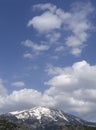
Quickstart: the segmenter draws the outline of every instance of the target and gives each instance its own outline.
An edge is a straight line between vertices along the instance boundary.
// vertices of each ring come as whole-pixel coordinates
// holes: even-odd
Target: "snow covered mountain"
[[[48,107],[44,107],[38,106],[40,107],[36,107],[28,110],[19,111],[11,112],[9,113],[14,116],[19,120],[22,120],[24,122],[31,123],[35,123],[37,122],[41,124],[46,124],[47,122],[47,124],[52,122],[56,123],[71,124],[82,124],[82,125],[87,123],[87,122],[77,117],[63,112],[63,111],[55,109],[47,108]]]
[[[62,118],[60,119],[64,120],[68,122],[68,120],[65,116],[64,113],[60,112],[62,111],[46,108],[48,107],[37,107],[27,110],[20,111],[10,112],[10,114],[14,115],[17,119],[21,119],[25,120],[31,118],[35,118],[40,121],[42,118],[46,118],[45,117],[54,121],[57,121],[57,118]]]
[[[77,117],[67,113],[63,112],[63,111],[51,108],[43,107],[39,106],[39,107],[32,108],[27,110],[20,111],[16,111],[5,114],[0,116],[1,122],[1,124],[3,120],[3,122],[7,122],[6,127],[9,122],[9,124],[11,123],[12,128],[13,126],[20,127],[19,129],[22,130],[22,129],[25,130],[82,130],[82,129],[86,130],[90,130],[90,129],[94,130],[96,129],[96,125],[95,123],[91,123],[81,119],[82,118]],[[2,127],[5,127],[5,125],[4,123]],[[17,127],[16,130],[18,130]],[[11,129],[13,130],[13,128]]]

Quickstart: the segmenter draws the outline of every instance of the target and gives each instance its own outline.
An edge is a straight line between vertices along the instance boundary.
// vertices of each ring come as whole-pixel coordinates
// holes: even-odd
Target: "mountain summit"
[[[89,129],[94,130],[96,129],[96,125],[95,123],[91,123],[84,120],[80,118],[64,112],[60,110],[46,107],[38,106],[40,107],[37,107],[21,111],[18,111],[10,112],[6,114],[0,116],[0,122],[2,125],[1,124],[0,129],[1,130],[2,127],[5,130],[11,130],[12,127],[12,130],[91,130]],[[6,126],[6,128],[10,128],[9,129],[5,129],[5,127]],[[5,121],[6,123],[6,125],[5,125]]]
[[[31,119],[32,118],[33,120],[33,118],[39,120],[39,121],[43,119],[41,118],[45,118],[49,120],[50,119],[52,121],[58,121],[56,120],[61,119],[67,122],[68,122],[68,120],[63,112],[59,110],[49,108],[45,107],[38,106],[40,107],[36,107],[28,110],[19,111],[11,112],[9,113],[13,115],[18,119],[24,119],[22,120]]]

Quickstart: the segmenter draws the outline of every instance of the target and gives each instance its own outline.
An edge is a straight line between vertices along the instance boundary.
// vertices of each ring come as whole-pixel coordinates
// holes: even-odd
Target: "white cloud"
[[[61,42],[60,37],[62,40],[63,38],[62,46],[64,47],[66,46],[70,49],[68,49],[72,55],[79,56],[82,52],[83,48],[84,48],[89,37],[89,32],[92,28],[91,20],[90,19],[91,13],[93,13],[94,9],[94,7],[89,3],[80,3],[77,2],[70,7],[72,7],[69,11],[65,12],[63,9],[59,8],[58,8],[54,5],[50,3],[44,4],[38,4],[32,7],[36,10],[37,9],[38,9],[42,11],[42,13],[40,15],[33,17],[28,23],[29,28],[31,26],[36,29],[39,33],[39,34],[42,33],[46,36],[44,37],[50,40],[48,41],[51,43],[57,43],[58,40],[60,40],[59,42]],[[67,35],[64,39],[64,35],[66,33]],[[64,40],[65,38],[65,42]]]
[[[55,67],[49,64],[49,66],[48,64],[45,70],[46,73],[47,71],[48,75],[54,76],[55,74],[55,76],[59,74],[63,74],[63,70],[62,72],[63,68],[57,67]]]
[[[0,112],[6,112],[16,110],[20,110],[29,108],[40,105],[42,106],[46,106],[55,107],[62,109],[66,112],[74,112],[78,114],[80,116],[88,120],[93,119],[95,119],[96,121],[96,65],[91,65],[89,64],[85,61],[75,62],[72,66],[62,68],[58,67],[53,67],[49,66],[49,70],[47,66],[47,73],[48,71],[51,77],[49,81],[44,84],[51,86],[48,88],[42,93],[39,91],[32,89],[22,89],[18,91],[14,91],[10,94],[5,95],[0,95]]]
[[[33,6],[33,9],[36,10],[36,9],[46,11],[44,10],[49,10],[51,12],[55,12],[57,7],[54,5],[50,3],[47,3],[43,4],[38,4]]]
[[[67,67],[63,68],[49,66],[48,68],[47,66],[47,71],[52,77],[46,84],[52,87],[45,91],[46,94],[53,97],[55,101],[55,105],[59,107],[64,109],[66,111],[76,112],[82,117],[88,119],[95,118],[96,114],[95,116],[96,110],[95,111],[96,105],[96,79],[95,81],[96,73],[96,65],[92,66],[85,61],[81,61],[81,62],[74,63],[71,67]],[[94,115],[93,113],[94,110]]]
[[[49,41],[49,43],[54,43],[55,41],[55,43],[60,39],[61,35],[61,34],[56,32],[52,32],[52,35],[51,33],[47,34],[46,33],[46,37]]]
[[[79,37],[74,36],[70,36],[69,38],[68,36],[66,43],[69,47],[73,47],[74,48],[79,46],[83,44],[82,43],[78,38]]]
[[[49,82],[45,84],[50,85],[54,87],[59,87],[57,86],[62,87],[65,89],[63,90],[69,89],[67,90],[71,89],[71,85],[73,90],[73,85],[76,89],[77,82],[78,82],[77,78],[69,74],[63,75],[65,74],[57,76],[56,76],[50,80],[49,81]]]
[[[90,3],[84,4],[83,5],[79,3],[80,4],[76,3],[73,7],[72,11],[71,12],[71,16],[67,22],[66,22],[69,31],[70,30],[72,33],[72,35],[68,36],[66,39],[66,45],[71,48],[72,48],[71,54],[72,53],[74,55],[79,55],[82,51],[83,48],[82,48],[86,42],[89,36],[89,35],[88,31],[92,29],[92,27],[91,23],[89,19],[90,14],[92,13],[94,9]],[[76,9],[74,8],[77,7]]]
[[[26,40],[22,42],[22,46],[23,45],[28,48],[29,48],[29,51],[31,51],[27,53],[25,52],[26,53],[22,56],[24,56],[24,58],[28,58],[31,59],[35,57],[36,56],[40,55],[42,51],[43,52],[49,50],[50,46],[49,46],[44,43],[37,44],[30,40]]]
[[[29,58],[30,59],[34,56],[30,53],[25,53],[24,56],[24,58]]]
[[[49,49],[49,46],[45,45],[34,45],[33,48],[34,50],[41,51],[45,51]]]
[[[76,56],[79,56],[81,54],[82,50],[82,48],[72,48],[71,53]]]
[[[49,84],[53,86],[60,86],[60,85],[64,87],[64,86],[67,87],[67,85],[70,86],[68,85],[72,86],[72,83],[75,83],[78,89],[78,85],[80,85],[80,88],[85,88],[83,87],[90,88],[91,90],[91,86],[93,88],[95,88],[96,81],[95,80],[96,72],[95,74],[96,68],[96,66],[92,66],[92,68],[86,61],[82,61],[80,62],[74,63],[72,67],[60,68],[58,67],[54,68],[54,67],[50,69],[49,67],[49,74],[53,74],[55,75],[52,79],[47,82]],[[48,69],[47,70],[48,72]],[[82,81],[84,82],[81,82]]]
[[[60,46],[56,47],[55,51],[58,52],[66,50],[65,49],[65,47],[63,46]]]
[[[80,61],[82,62],[77,62],[75,63],[71,66],[62,68],[58,67],[53,67],[51,66],[47,67],[47,73],[48,71],[50,76],[51,74],[51,79],[47,82],[45,84],[50,86],[49,88],[44,91],[44,93],[42,93],[39,91],[32,89],[22,89],[18,91],[13,91],[11,94],[4,96],[5,95],[1,95],[0,102],[0,111],[6,112],[8,111],[29,108],[34,106],[43,105],[60,108],[60,109],[64,109],[64,111],[69,112],[75,112],[79,114],[80,116],[86,118],[84,119],[89,119],[93,118],[96,119],[96,95],[96,65],[93,65],[93,66],[89,64],[85,61]]]
[[[25,83],[21,81],[16,81],[18,82],[14,82],[10,85],[14,86],[19,87],[24,87],[25,85]]]
[[[40,104],[41,103],[40,99],[41,101],[41,93],[35,90],[31,89],[22,89],[18,91],[13,91],[11,94],[6,96],[7,97],[2,97],[3,100],[0,100],[0,112],[5,112],[17,110],[27,109],[28,108],[33,107]],[[2,101],[2,105],[1,103]]]
[[[50,46],[41,44],[39,45],[37,44],[32,42],[31,40],[27,40],[22,42],[24,46],[28,47],[35,51],[45,51],[49,49],[49,47]]]
[[[57,15],[51,14],[53,13],[46,11],[48,12],[43,13],[41,16],[37,16],[33,18],[33,19],[28,22],[28,25],[29,27],[32,26],[37,30],[40,32],[44,33],[49,32],[55,29],[59,29],[61,25],[61,21],[58,17]]]
[[[44,105],[49,106],[54,106],[55,103],[53,97],[49,96],[45,94],[43,94],[40,92],[36,90],[32,89],[20,89],[22,90],[16,91],[15,90],[10,94],[5,96],[1,96],[0,99],[0,113],[4,112],[8,112],[17,110],[21,110],[31,108],[37,106],[46,106]]]

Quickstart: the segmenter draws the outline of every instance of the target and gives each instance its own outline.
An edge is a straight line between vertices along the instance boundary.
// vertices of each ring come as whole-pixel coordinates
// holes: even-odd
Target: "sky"
[[[50,107],[57,108],[69,113],[79,116],[84,119],[91,121],[96,121],[96,57],[96,26],[96,0],[57,0],[0,0],[0,113],[4,113],[12,111],[19,110],[28,109],[37,106],[45,106]]]

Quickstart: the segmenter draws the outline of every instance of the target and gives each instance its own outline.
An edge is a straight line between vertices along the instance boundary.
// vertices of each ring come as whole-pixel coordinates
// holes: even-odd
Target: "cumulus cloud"
[[[78,80],[73,76],[68,74],[69,75],[62,75],[56,76],[53,78],[47,83],[45,84],[50,85],[54,87],[59,87],[57,86],[64,88],[64,90],[69,89],[67,90],[71,89],[71,86],[73,90],[73,86],[74,88],[77,84]]]
[[[10,85],[17,87],[24,87],[25,85],[25,83],[21,81],[16,81],[18,82],[14,82]]]
[[[73,67],[60,68],[58,67],[54,68],[54,67],[50,69],[50,67],[49,65],[48,73],[52,75],[53,73],[54,77],[52,79],[47,82],[47,84],[51,85],[52,86],[63,86],[64,89],[64,85],[66,87],[70,85],[69,89],[69,91],[71,86],[72,88],[72,83],[74,84],[73,87],[76,83],[76,87],[78,90],[78,85],[80,85],[80,88],[83,88],[81,89],[85,88],[85,89],[87,88],[92,89],[90,88],[95,88],[96,86],[95,87],[96,82],[95,80],[96,72],[95,74],[96,68],[96,66],[90,66],[86,61],[83,61],[75,63],[71,66]]]
[[[33,89],[22,89],[18,91],[13,91],[11,94],[6,96],[7,97],[2,97],[2,100],[0,100],[0,112],[6,112],[10,111],[19,110],[30,108],[40,104],[41,103],[40,99],[41,101],[41,93]]]
[[[61,25],[61,21],[58,17],[58,16],[53,14],[49,12],[47,12],[43,13],[41,16],[37,16],[33,18],[33,19],[28,22],[28,25],[29,27],[32,26],[40,32],[44,33],[49,32],[55,29],[59,29]]]
[[[55,101],[55,105],[59,107],[64,109],[66,111],[76,112],[81,116],[84,118],[88,119],[95,118],[96,114],[95,116],[96,111],[94,111],[96,107],[95,105],[96,103],[96,79],[95,81],[96,73],[96,65],[92,66],[85,61],[80,61],[82,62],[77,62],[72,65],[71,67],[67,67],[63,68],[48,66],[47,68],[47,72],[53,77],[47,82],[44,83],[52,87],[45,91],[46,94],[51,96],[53,97]],[[93,110],[94,112],[94,118],[93,115]]]
[[[65,33],[69,32],[67,36],[65,37],[63,43],[62,41],[62,46],[66,46],[69,48],[70,52],[72,55],[79,56],[81,53],[83,48],[84,48],[89,37],[89,32],[92,28],[92,25],[90,19],[91,14],[94,10],[94,7],[89,3],[80,3],[76,2],[76,3],[72,5],[70,10],[66,12],[62,9],[50,3],[44,4],[38,4],[33,6],[36,12],[37,9],[42,10],[42,11],[41,15],[35,16],[30,20],[29,20],[28,24],[29,28],[31,26],[35,29],[40,33],[42,33],[46,36],[44,37],[50,40],[48,41],[51,42],[56,43],[59,39],[59,42],[61,42],[59,38],[63,38]]]
[[[78,114],[80,116],[88,120],[93,119],[95,119],[96,120],[96,96],[96,78],[95,80],[96,74],[96,65],[91,65],[85,61],[75,62],[72,66],[62,68],[58,67],[53,67],[51,66],[47,67],[47,71],[51,77],[49,81],[45,82],[45,84],[49,86],[43,93],[39,91],[32,89],[22,89],[17,91],[13,91],[11,94],[3,95],[0,96],[0,112],[6,112],[16,110],[20,110],[29,108],[40,105],[43,106],[55,107],[61,109],[62,109],[66,112],[74,112]]]

